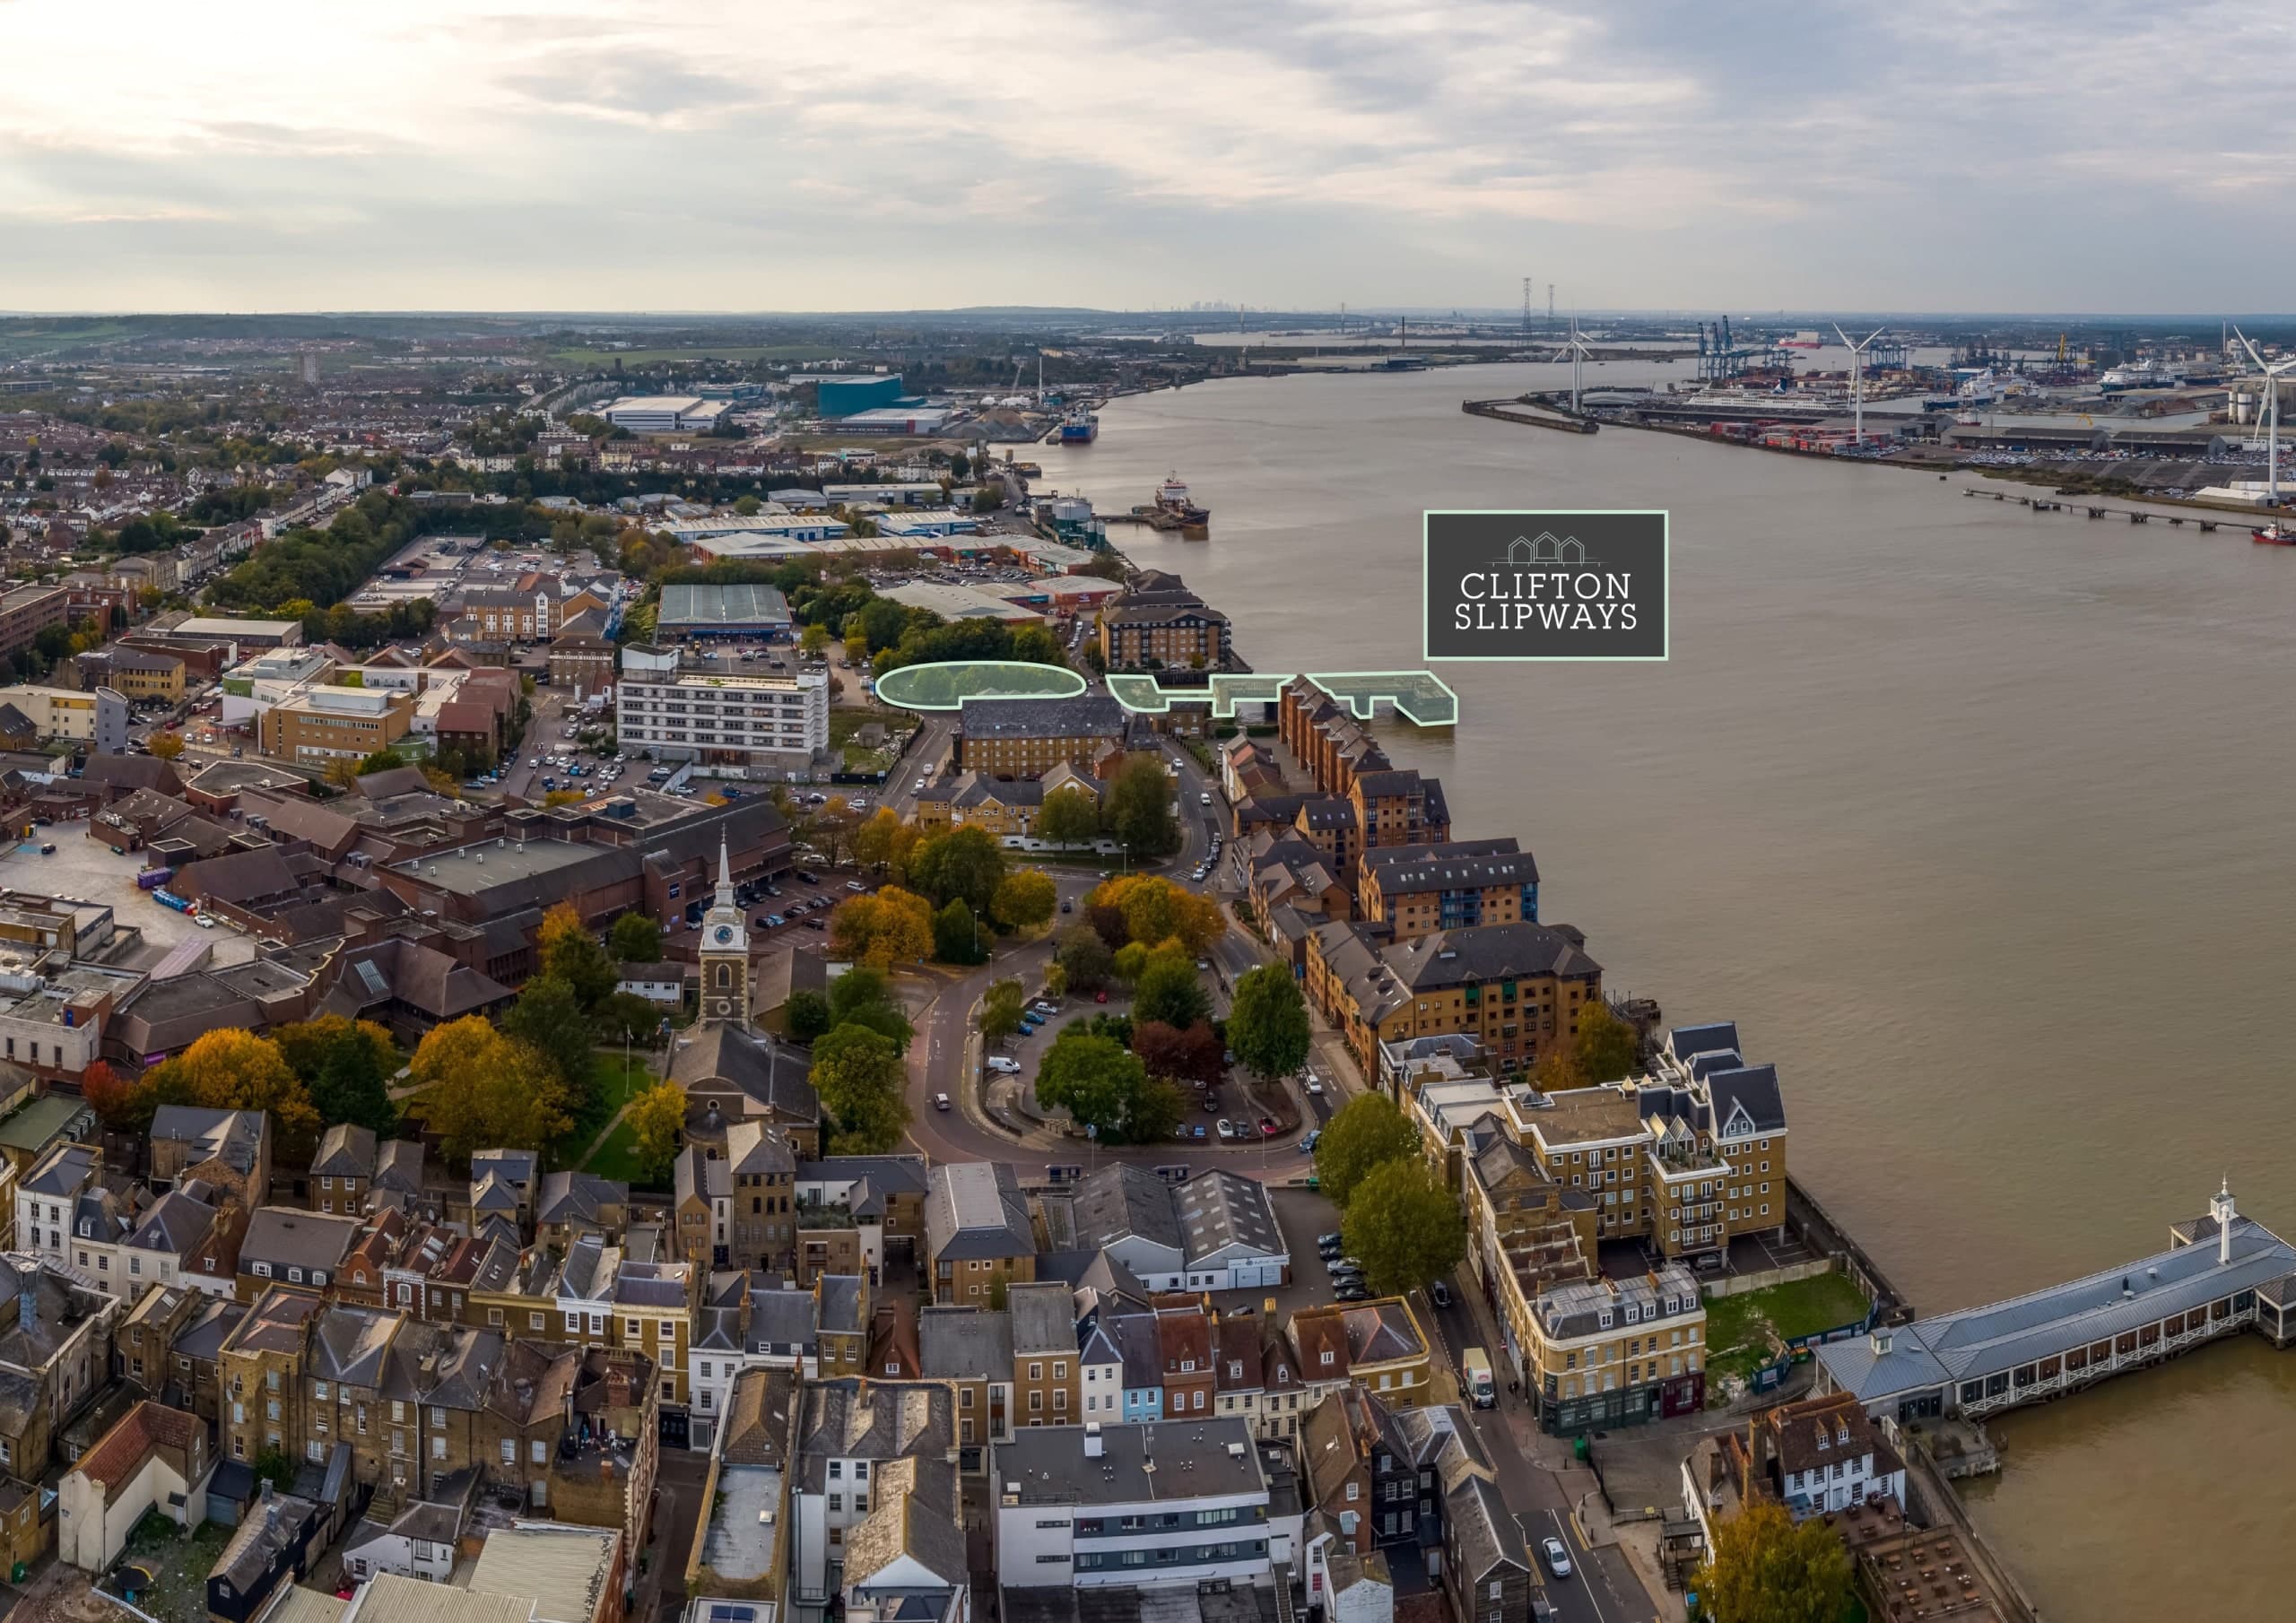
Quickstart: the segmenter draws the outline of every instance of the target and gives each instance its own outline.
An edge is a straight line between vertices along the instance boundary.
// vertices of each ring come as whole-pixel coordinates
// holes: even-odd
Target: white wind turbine
[[[1571,361],[1572,406],[1574,412],[1580,410],[1581,382],[1583,362],[1591,356],[1591,350],[1579,334],[1575,314],[1571,319],[1570,337],[1551,359],[1558,361],[1567,354]]]
[[[1863,356],[1867,348],[1885,332],[1886,328],[1877,329],[1862,341],[1853,343],[1838,324],[1834,324],[1836,332],[1853,356],[1854,434],[1862,447],[1862,372]]]
[[[2285,360],[2274,365],[2266,363],[2257,349],[2237,327],[2232,333],[2264,376],[2266,392],[2268,469],[2267,473],[2268,505],[2277,509],[2277,441],[2279,381],[2282,376],[2296,369],[2296,357]]]

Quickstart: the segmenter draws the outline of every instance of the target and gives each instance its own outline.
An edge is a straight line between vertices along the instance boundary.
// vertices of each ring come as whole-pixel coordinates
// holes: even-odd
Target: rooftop
[[[1203,1420],[1140,1424],[1023,1428],[992,1450],[991,1479],[1004,1504],[1112,1506],[1226,1497],[1266,1497],[1266,1480],[1250,1427],[1243,1419],[1213,1419]],[[1096,1456],[1088,1451],[1095,1441],[1100,1451]]]

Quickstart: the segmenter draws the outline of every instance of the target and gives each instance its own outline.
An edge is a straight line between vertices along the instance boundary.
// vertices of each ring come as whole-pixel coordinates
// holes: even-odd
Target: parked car
[[[1542,1554],[1552,1574],[1558,1578],[1566,1578],[1572,1575],[1572,1566],[1567,1549],[1560,1539],[1549,1536],[1541,1542]]]
[[[1335,1300],[1345,1302],[1357,1302],[1368,1299],[1370,1294],[1367,1287],[1359,1282],[1351,1282],[1336,1287],[1333,1293]]]
[[[845,887],[849,892],[861,893],[865,892],[867,888],[864,883],[857,880],[847,881]]]
[[[768,914],[767,918],[768,928],[778,928],[787,922],[786,917],[779,914]]]
[[[55,855],[57,848],[54,843],[43,843],[39,846],[39,854],[45,856]]]
[[[987,1062],[987,1067],[991,1072],[1001,1074],[1016,1074],[1022,1070],[1018,1063],[1005,1055],[991,1055]]]
[[[1318,1249],[1335,1255],[1343,1247],[1344,1244],[1342,1235],[1337,1231],[1330,1231],[1318,1236],[1317,1241]]]
[[[1192,1127],[1192,1138],[1196,1141],[1201,1141],[1206,1139],[1206,1131],[1203,1124],[1197,1124]]]
[[[1217,1137],[1223,1141],[1232,1141],[1236,1135],[1236,1130],[1230,1121],[1222,1117],[1215,1124]]]
[[[1105,1004],[1109,1002],[1108,994],[1104,988],[1095,993],[1095,1003]]]
[[[1312,1155],[1320,1139],[1321,1130],[1318,1129],[1310,1132],[1299,1141],[1299,1153]]]
[[[1264,1117],[1259,1121],[1260,1136],[1266,1137],[1274,1136],[1279,1131],[1273,1118]]]
[[[1437,1307],[1447,1307],[1452,1305],[1452,1295],[1447,1284],[1440,1280],[1431,1282],[1429,1288],[1430,1298]]]

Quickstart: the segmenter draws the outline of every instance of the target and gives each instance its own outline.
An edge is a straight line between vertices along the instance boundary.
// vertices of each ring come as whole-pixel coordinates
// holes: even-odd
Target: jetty
[[[2167,1251],[2009,1300],[1872,1331],[1818,1348],[1818,1390],[1849,1393],[1871,1414],[1906,1422],[1948,1417],[1974,1419],[2024,1404],[2052,1400],[2117,1375],[2152,1367],[2203,1343],[2253,1328],[2283,1349],[2296,1330],[2296,1247],[2257,1223],[2238,1214],[2228,1185],[2211,1200],[2206,1216],[2171,1225]]]
[[[1591,435],[1598,431],[1599,424],[1590,417],[1541,404],[1534,404],[1527,396],[1490,400],[1463,400],[1462,410],[1467,413],[1566,432]]]
[[[2070,501],[2022,494],[2007,490],[1965,486],[1961,493],[1966,498],[2015,503],[2035,512],[2071,512],[2077,508],[2091,521],[2118,516],[2132,524],[2147,524],[2157,519],[2179,527],[2191,521],[2202,534],[2213,534],[2225,520],[2215,518],[2203,519],[2190,514],[2164,513],[2156,510],[2121,508],[2079,499]]]

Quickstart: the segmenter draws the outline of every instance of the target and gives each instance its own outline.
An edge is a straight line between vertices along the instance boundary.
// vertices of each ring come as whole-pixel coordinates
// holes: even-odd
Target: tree
[[[1069,846],[1091,844],[1100,834],[1100,809],[1091,794],[1074,785],[1064,785],[1044,796],[1035,829],[1039,836],[1059,846]]]
[[[1122,846],[1135,856],[1161,855],[1178,847],[1179,835],[1172,804],[1173,780],[1162,764],[1152,757],[1135,756],[1119,769],[1106,793],[1107,824],[1110,832]]]
[[[152,756],[165,761],[171,761],[179,758],[183,753],[186,746],[179,733],[169,731],[152,733],[146,740],[146,747]]]
[[[463,1164],[479,1149],[503,1147],[542,1150],[572,1127],[566,1089],[551,1062],[538,1051],[503,1034],[482,1015],[473,1015],[437,1027],[422,1039],[410,1065],[411,1078],[420,1089],[425,1127],[439,1133],[448,1159]]]
[[[919,831],[888,808],[882,807],[853,831],[848,843],[856,864],[863,867],[906,880],[909,861],[919,840]]]
[[[1036,1081],[1035,1092],[1041,1105],[1066,1110],[1078,1125],[1091,1127],[1101,1140],[1111,1142],[1127,1141],[1126,1126],[1149,1078],[1143,1062],[1109,1037],[1089,1035],[1072,1029],[1065,1030],[1045,1055]]]
[[[661,1006],[631,992],[618,991],[609,994],[591,1013],[591,1025],[600,1041],[613,1044],[639,1043],[649,1047],[654,1045],[665,1015]]]
[[[572,992],[580,1009],[588,1010],[613,990],[618,976],[606,954],[570,902],[560,902],[544,914],[538,933],[540,974],[563,981]]]
[[[993,1041],[1007,1036],[1018,1028],[1025,1002],[1025,993],[1022,982],[1014,977],[997,981],[990,986],[983,1001],[979,1024],[984,1037]]]
[[[799,651],[807,657],[820,657],[825,651],[831,638],[827,628],[816,622],[805,627],[799,638]]]
[[[806,988],[791,993],[784,1007],[784,1023],[789,1038],[796,1043],[810,1045],[831,1028],[829,1000],[821,993]]]
[[[931,954],[935,946],[931,905],[922,897],[890,885],[872,894],[848,897],[831,915],[831,946],[839,955],[874,968],[885,969],[899,962],[920,962]]]
[[[385,1031],[370,1022],[345,1022],[348,1030],[328,1048],[309,1086],[321,1119],[330,1124],[343,1123],[364,1126],[385,1137],[396,1133],[400,1111],[388,1097],[388,1080],[397,1065],[397,1055]]]
[[[1009,872],[997,885],[990,905],[990,916],[1002,925],[1013,930],[1038,928],[1052,920],[1057,906],[1057,889],[1052,878],[1039,869],[1028,868]]]
[[[638,1094],[628,1105],[625,1118],[634,1135],[633,1156],[643,1182],[648,1188],[666,1188],[686,1111],[685,1094],[676,1082],[666,1079]]]
[[[1226,1068],[1221,1039],[1209,1024],[1199,1023],[1182,1029],[1160,1021],[1136,1022],[1130,1045],[1152,1075],[1192,1082],[1216,1083],[1225,1076]]]
[[[1158,1021],[1181,1028],[1210,1020],[1213,1004],[1192,960],[1179,953],[1156,953],[1135,981],[1134,1011],[1135,1020]]]
[[[1141,1145],[1168,1139],[1185,1116],[1189,1102],[1181,1089],[1166,1079],[1151,1076],[1141,1088],[1127,1116],[1125,1133],[1131,1142]]]
[[[180,1102],[216,1109],[263,1111],[272,1115],[274,1130],[282,1154],[308,1154],[316,1145],[321,1120],[309,1089],[286,1061],[277,1044],[242,1028],[222,1028],[204,1034],[181,1053],[155,1068],[151,1083],[158,1102]]]
[[[894,1044],[897,1053],[905,1055],[914,1037],[914,1029],[904,1010],[893,996],[891,981],[880,971],[857,968],[839,977],[831,987],[828,1001],[831,1028],[848,1024],[860,1024],[885,1037]]]
[[[1783,1506],[1766,1498],[1752,1497],[1738,1513],[1716,1525],[1710,1559],[1698,1569],[1691,1583],[1709,1614],[1737,1623],[1832,1623],[1847,1614],[1852,1593],[1853,1568],[1838,1534],[1820,1517],[1796,1524]]]
[[[85,1068],[81,1080],[81,1092],[108,1130],[117,1132],[129,1130],[135,1108],[136,1088],[118,1076],[106,1062],[97,1060]]]
[[[1310,1032],[1308,1011],[1297,982],[1287,964],[1271,963],[1254,968],[1237,979],[1226,1028],[1226,1046],[1251,1072],[1265,1081],[1295,1073],[1305,1064],[1309,1052]]]
[[[1131,942],[1116,950],[1113,960],[1114,974],[1118,979],[1128,985],[1136,983],[1148,967],[1152,956],[1151,949],[1143,942]]]
[[[1353,1188],[1340,1226],[1347,1253],[1362,1262],[1366,1283],[1376,1295],[1399,1295],[1449,1275],[1465,1256],[1465,1219],[1457,1196],[1439,1181],[1422,1159],[1412,1157],[1387,1160],[1370,1169]]]
[[[652,963],[660,961],[662,948],[662,933],[657,922],[642,913],[631,912],[623,915],[615,920],[609,933],[608,947],[611,956],[617,963]]]
[[[570,985],[559,976],[546,973],[528,980],[499,1024],[503,1034],[526,1044],[547,1058],[572,1098],[581,1098],[592,1091],[590,1029]]]
[[[1601,1083],[1621,1080],[1640,1068],[1640,1039],[1639,1030],[1616,1014],[1607,1002],[1598,998],[1587,1002],[1579,1012],[1579,1029],[1572,1048],[1580,1071],[1590,1083]]]
[[[967,825],[923,838],[908,860],[909,882],[938,907],[961,898],[975,914],[987,912],[1007,868],[1004,855],[995,838],[978,827]]]
[[[934,957],[941,962],[961,965],[974,965],[987,961],[989,945],[982,941],[978,916],[961,898],[952,897],[933,918]]]
[[[1177,939],[1192,956],[1204,954],[1226,931],[1226,922],[1215,900],[1182,889],[1158,875],[1131,875],[1102,881],[1087,900],[1093,910],[1112,907],[1122,916],[1126,940],[1152,947]]]
[[[278,1494],[291,1493],[298,1473],[298,1467],[282,1448],[266,1448],[257,1453],[250,1462],[251,1473],[259,1480],[268,1482]]]
[[[1105,985],[1114,974],[1113,955],[1098,933],[1089,924],[1079,924],[1059,932],[1056,951],[1057,966],[1063,971],[1067,989],[1087,993],[1094,992]]]
[[[578,804],[584,798],[583,793],[571,789],[555,789],[545,792],[543,804],[546,809]]]
[[[837,1125],[831,1138],[831,1154],[872,1154],[887,1152],[898,1142],[910,1117],[905,1093],[906,1072],[893,1041],[857,1023],[839,1026],[814,1045],[811,1079],[822,1104]]]
[[[1574,1053],[1570,1049],[1555,1046],[1542,1054],[1531,1070],[1532,1086],[1542,1093],[1550,1094],[1587,1086],[1588,1080],[1580,1067]]]
[[[358,765],[357,775],[361,777],[396,768],[405,764],[400,756],[389,750],[377,750],[362,759]]]
[[[1314,1156],[1322,1193],[1344,1208],[1361,1180],[1383,1162],[1415,1156],[1420,1149],[1420,1134],[1385,1095],[1369,1092],[1352,1099],[1331,1118],[1318,1143]]]

